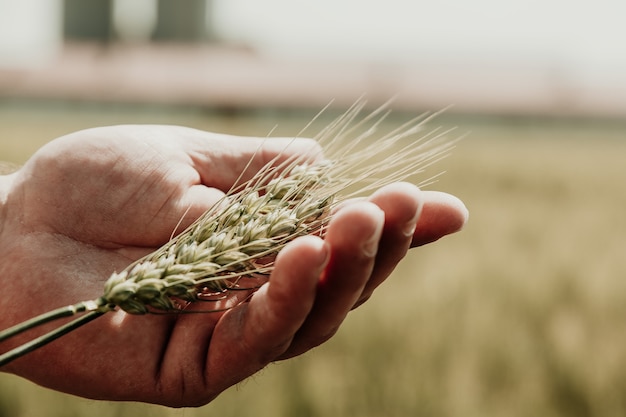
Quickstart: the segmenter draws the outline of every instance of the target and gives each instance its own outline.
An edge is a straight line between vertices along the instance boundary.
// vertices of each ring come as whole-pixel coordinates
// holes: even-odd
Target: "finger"
[[[376,191],[368,200],[377,205],[385,214],[385,224],[379,244],[379,248],[373,273],[365,288],[357,305],[366,300],[371,294],[391,273],[400,261],[404,258],[411,244],[414,232],[423,207],[423,193],[414,185],[407,183],[395,183]]]
[[[283,359],[298,355],[324,342],[334,334],[362,292],[372,271],[384,223],[384,213],[374,204],[367,202],[361,202],[352,204],[337,212],[330,223],[325,238],[330,250],[330,260],[318,285],[315,303],[311,312],[302,326],[288,351],[280,357]]]
[[[436,241],[442,237],[459,231],[463,228],[469,217],[469,213],[463,202],[456,197],[446,193],[431,191],[425,191],[423,194],[424,202],[422,212],[416,226],[411,247],[415,247],[427,244]]]
[[[284,248],[277,257],[274,270],[268,283],[256,292],[250,302],[228,312],[216,327],[211,344],[207,372],[211,371],[208,377],[221,384],[223,380],[235,383],[245,378],[274,360],[287,349],[296,333],[309,314],[314,303],[318,281],[329,259],[328,247],[319,237],[305,236],[295,240]]]
[[[249,343],[264,351],[283,353],[293,336],[305,320],[309,313],[314,303],[318,281],[329,260],[329,249],[326,243],[319,238],[312,236],[304,236],[288,246],[279,254],[269,285],[263,288],[259,296],[255,296],[251,302],[248,325],[251,336]],[[273,359],[277,355],[270,355]]]
[[[267,138],[232,136],[191,129],[185,129],[184,134],[188,140],[184,141],[188,153],[191,157],[194,167],[199,173],[203,184],[216,187],[226,191],[237,181],[240,183],[249,179],[268,163],[273,161],[275,165],[295,157],[300,157],[306,160],[316,160],[322,157],[322,149],[315,140],[304,138]]]
[[[186,388],[185,395],[191,398],[202,398],[201,403],[210,401],[216,394],[257,372],[281,354],[289,345],[295,333],[309,313],[315,298],[316,285],[328,259],[328,251],[324,242],[319,237],[305,236],[286,246],[277,257],[270,281],[258,290],[248,303],[243,303],[225,313],[203,314],[186,314],[179,316],[171,332],[161,363],[159,374],[161,384],[176,386],[183,381]]]

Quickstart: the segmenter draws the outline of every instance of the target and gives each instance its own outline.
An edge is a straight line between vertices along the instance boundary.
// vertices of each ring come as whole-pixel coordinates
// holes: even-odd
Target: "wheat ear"
[[[386,105],[359,119],[366,102],[358,101],[345,113],[324,128],[317,137],[326,158],[314,163],[310,159],[294,156],[279,164],[276,159],[271,161],[248,181],[235,185],[223,198],[184,231],[153,253],[133,263],[120,272],[113,273],[105,284],[103,294],[98,298],[57,309],[0,332],[0,341],[59,318],[85,313],[76,320],[0,356],[0,366],[44,345],[102,315],[119,308],[130,314],[139,314],[182,311],[186,304],[201,301],[228,300],[228,293],[237,290],[254,290],[270,277],[275,257],[286,244],[299,236],[310,234],[323,236],[334,207],[347,199],[418,174],[448,154],[455,141],[447,138],[448,131],[434,129],[413,140],[435,114],[422,115],[379,137],[374,137],[377,128],[389,113]],[[209,310],[218,311],[233,307],[226,302],[225,307]],[[432,181],[431,177],[417,184],[423,185]]]

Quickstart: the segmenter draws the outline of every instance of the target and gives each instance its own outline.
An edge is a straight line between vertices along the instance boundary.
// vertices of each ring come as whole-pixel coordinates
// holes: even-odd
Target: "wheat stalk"
[[[455,142],[447,139],[449,131],[433,130],[412,141],[435,114],[423,115],[374,140],[376,129],[389,113],[386,105],[359,119],[366,103],[362,99],[321,131],[317,138],[327,159],[313,164],[302,157],[295,156],[277,165],[277,159],[271,161],[248,181],[237,184],[217,203],[189,227],[158,250],[115,273],[106,281],[102,295],[95,299],[60,308],[27,321],[0,332],[0,341],[51,321],[84,313],[75,320],[0,356],[0,366],[44,345],[102,315],[119,308],[130,314],[162,313],[182,311],[187,303],[228,299],[228,293],[237,290],[254,290],[270,277],[275,257],[286,244],[299,236],[310,234],[323,235],[335,206],[345,200],[420,173],[447,154]],[[431,177],[417,185],[422,186],[432,181]]]

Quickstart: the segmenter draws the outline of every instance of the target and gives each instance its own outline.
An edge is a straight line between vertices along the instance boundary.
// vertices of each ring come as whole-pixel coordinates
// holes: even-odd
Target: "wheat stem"
[[[45,345],[97,318],[106,313],[106,311],[98,310],[91,311],[80,317],[45,334],[15,348],[1,355],[0,356],[0,367]]]
[[[106,304],[104,299],[97,299],[99,300],[81,302],[76,304],[63,307],[50,311],[30,319],[4,330],[0,331],[0,342],[31,329],[35,328],[50,322],[66,317],[70,317],[83,312],[88,312],[101,310],[105,312],[111,309]]]

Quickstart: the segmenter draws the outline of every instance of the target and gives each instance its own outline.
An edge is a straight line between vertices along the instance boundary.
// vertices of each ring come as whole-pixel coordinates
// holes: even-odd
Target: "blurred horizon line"
[[[322,107],[333,101],[336,106],[347,106],[363,95],[372,103],[382,103],[395,96],[394,107],[407,110],[425,109],[438,110],[451,106],[455,112],[483,114],[612,117],[626,117],[626,94],[621,94],[618,81],[606,77],[600,80],[581,82],[570,75],[566,69],[557,65],[548,68],[527,63],[524,58],[487,61],[483,57],[472,59],[466,56],[456,58],[441,56],[441,60],[395,62],[347,58],[291,57],[268,54],[245,47],[224,44],[142,43],[115,43],[106,45],[90,42],[66,42],[54,56],[36,65],[12,68],[0,68],[0,99],[55,99],[121,103],[146,103],[238,108],[261,107]]]

